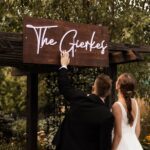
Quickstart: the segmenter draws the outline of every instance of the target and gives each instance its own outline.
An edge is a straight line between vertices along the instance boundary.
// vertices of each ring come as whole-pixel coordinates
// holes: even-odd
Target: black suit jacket
[[[56,146],[56,150],[111,150],[111,135],[113,124],[113,116],[109,109],[102,101],[99,97],[93,94],[89,95],[86,94],[79,90],[73,88],[70,83],[67,73],[67,69],[63,68],[59,70],[59,87],[60,91],[64,96],[66,100],[70,101],[70,109],[68,113],[66,115],[59,129],[54,138],[53,142]]]

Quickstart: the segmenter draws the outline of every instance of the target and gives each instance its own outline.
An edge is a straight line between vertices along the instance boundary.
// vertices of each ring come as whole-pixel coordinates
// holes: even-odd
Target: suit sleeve
[[[112,131],[114,124],[114,118],[111,113],[106,112],[102,115],[106,115],[105,119],[102,121],[99,132],[99,149],[111,150],[109,149],[111,149],[112,141]]]
[[[59,69],[58,84],[60,93],[64,95],[62,96],[64,96],[66,100],[71,102],[71,101],[76,99],[80,96],[85,95],[83,94],[85,93],[80,90],[76,89],[72,86],[68,77],[68,70],[66,68],[62,68],[60,69]]]

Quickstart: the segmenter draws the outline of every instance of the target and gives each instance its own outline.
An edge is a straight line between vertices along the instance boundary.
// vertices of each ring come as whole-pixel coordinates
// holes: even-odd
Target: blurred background
[[[34,17],[68,21],[76,23],[84,23],[108,26],[110,37],[110,42],[138,45],[150,45],[150,4],[149,0],[74,0],[0,0],[0,32],[12,32],[23,33],[23,17],[25,15]],[[17,76],[14,72],[15,68],[7,67],[0,67],[0,150],[6,149],[15,150],[24,150],[26,139],[26,90],[27,80],[26,76]],[[57,86],[57,72],[53,72],[48,74],[39,74],[38,81],[39,79],[39,105],[38,112],[39,110],[38,133],[38,146],[40,150],[53,150],[54,148],[51,144],[52,139],[65,114],[69,108],[67,104],[59,93]],[[141,111],[141,120],[142,130],[140,140],[145,150],[150,150],[150,55],[144,55],[144,61],[118,65],[117,68],[117,76],[118,75],[124,72],[131,72],[137,81],[137,88],[136,95]],[[102,73],[104,68],[73,68],[70,74],[70,76],[75,86],[89,93],[92,84],[97,74]]]

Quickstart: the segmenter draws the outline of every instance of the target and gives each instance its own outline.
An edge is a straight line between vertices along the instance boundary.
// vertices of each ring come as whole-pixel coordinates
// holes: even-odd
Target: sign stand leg
[[[111,106],[116,100],[116,89],[115,85],[117,78],[117,65],[115,64],[110,64],[109,71],[110,69],[110,76],[112,80],[112,92],[111,97],[112,101]]]
[[[29,150],[37,150],[37,132],[38,116],[38,73],[36,73],[30,72],[29,74],[28,72],[27,79],[27,145],[26,149]]]

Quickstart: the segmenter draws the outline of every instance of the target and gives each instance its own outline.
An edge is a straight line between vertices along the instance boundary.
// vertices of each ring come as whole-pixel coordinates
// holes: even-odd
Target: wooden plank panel
[[[24,20],[24,44],[23,59],[25,63],[44,64],[53,64],[57,65],[60,64],[59,59],[60,54],[63,50],[67,50],[70,54],[70,56],[71,60],[70,65],[79,66],[107,66],[109,65],[108,54],[108,31],[107,27],[83,24],[77,24],[69,22],[59,21],[55,21],[44,19],[37,19],[26,17]]]

